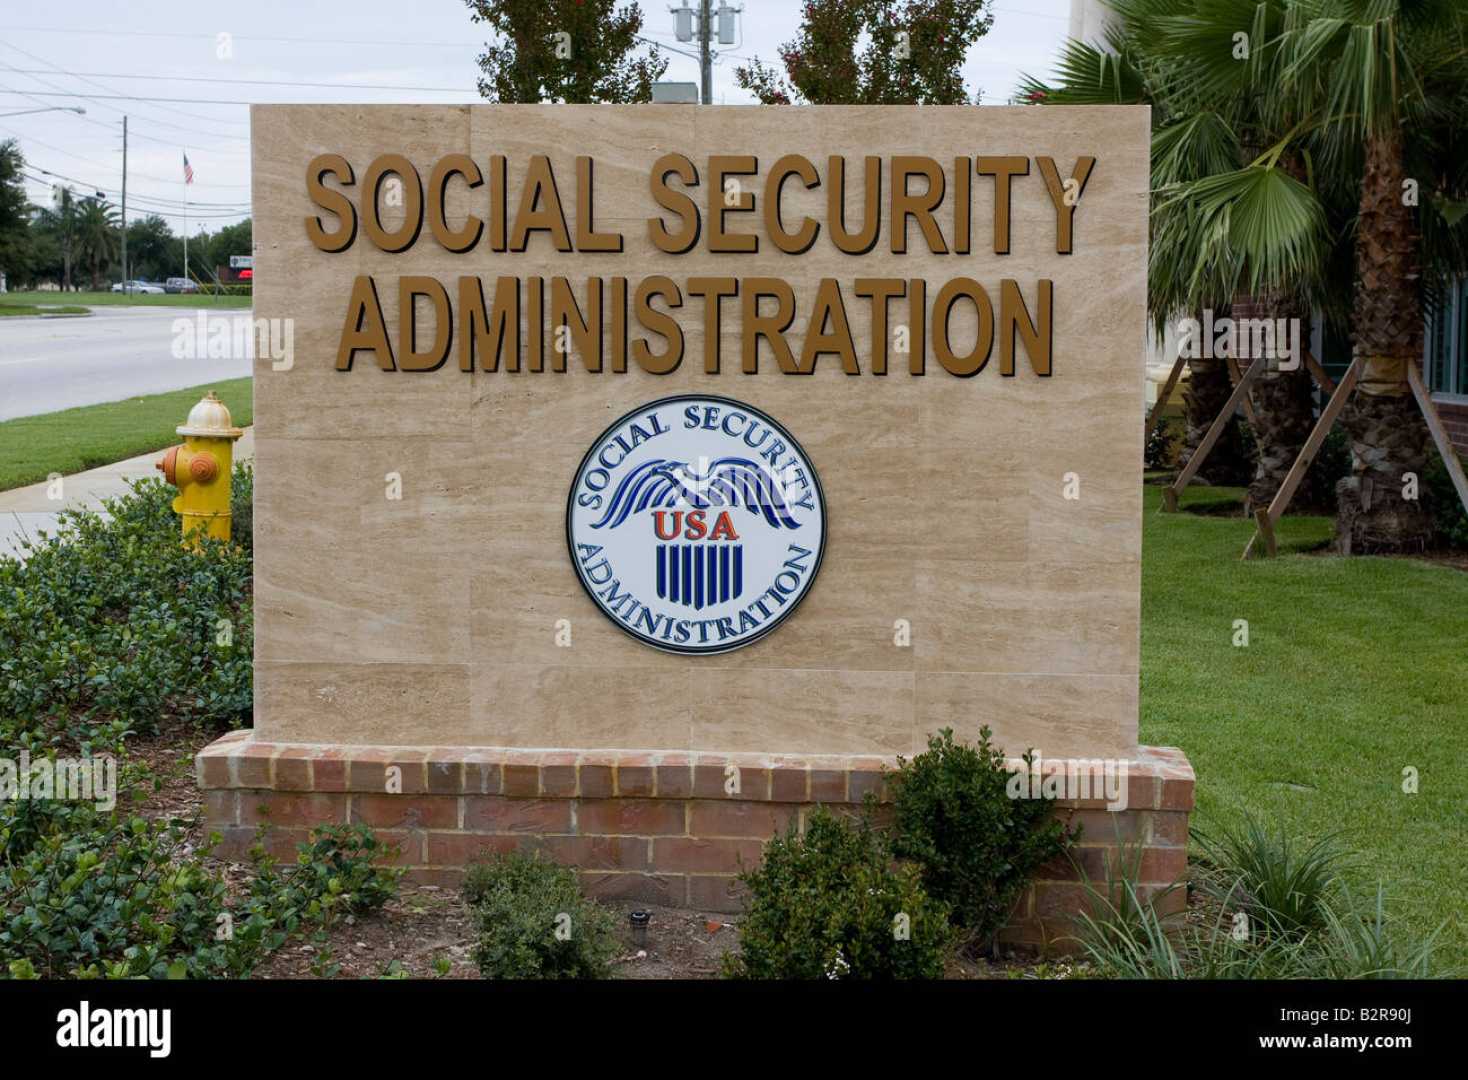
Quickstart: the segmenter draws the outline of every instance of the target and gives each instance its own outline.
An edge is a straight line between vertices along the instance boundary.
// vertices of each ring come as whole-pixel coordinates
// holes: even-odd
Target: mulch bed
[[[369,916],[342,919],[320,943],[292,939],[255,969],[254,979],[306,979],[320,977],[330,968],[330,978],[353,979],[401,975],[410,978],[478,978],[471,954],[475,935],[473,915],[457,890],[402,883],[397,897]],[[626,919],[634,909],[651,913],[644,946],[633,945],[630,921],[624,921],[626,948],[614,963],[614,977],[634,979],[715,979],[721,976],[723,954],[738,947],[738,918],[683,909],[622,902],[611,905]],[[190,724],[164,721],[158,733],[128,739],[128,759],[146,763],[155,779],[152,789],[134,793],[134,811],[147,817],[190,820],[187,848],[195,849],[204,843],[203,796],[194,779],[193,755],[219,735]],[[1042,963],[1021,955],[992,959],[955,956],[945,972],[950,979],[1065,978],[1085,971],[1069,961]],[[247,891],[252,871],[247,865],[217,860],[234,892]]]

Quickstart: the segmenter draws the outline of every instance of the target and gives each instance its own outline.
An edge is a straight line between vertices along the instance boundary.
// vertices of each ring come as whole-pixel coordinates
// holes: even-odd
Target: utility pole
[[[711,104],[712,90],[711,16],[711,0],[700,0],[699,27],[699,43],[701,74],[701,102],[705,105]]]
[[[728,5],[727,0],[720,0],[717,12],[712,11],[712,0],[700,0],[697,13],[689,5],[688,0],[681,0],[682,6],[669,9],[675,17],[675,37],[680,42],[691,42],[694,37],[694,22],[696,18],[699,49],[697,54],[649,41],[678,54],[698,59],[700,63],[700,102],[706,105],[712,103],[712,78],[714,19],[718,19],[718,40],[721,45],[736,45],[735,17],[743,10]],[[677,84],[658,84],[670,87]]]
[[[127,150],[128,118],[124,114],[123,123],[123,159],[121,197],[121,252],[123,291],[126,296],[129,282],[127,252]]]

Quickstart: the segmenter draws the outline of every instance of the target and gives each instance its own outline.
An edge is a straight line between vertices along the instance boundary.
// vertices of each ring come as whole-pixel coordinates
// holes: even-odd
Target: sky
[[[113,204],[119,201],[122,171],[122,117],[128,116],[128,220],[159,212],[177,232],[217,228],[249,216],[249,102],[468,103],[478,101],[475,58],[486,38],[462,0],[311,0],[253,0],[248,4],[137,0],[124,4],[77,0],[59,7],[8,5],[0,18],[0,139],[18,138],[27,162],[27,190],[34,203],[49,204],[52,184],[68,183],[81,195],[102,191]],[[993,0],[994,25],[969,53],[965,79],[987,104],[1003,104],[1018,85],[1020,73],[1048,73],[1068,28],[1070,0]],[[746,104],[754,99],[735,85],[735,67],[753,56],[775,63],[779,46],[797,32],[800,6],[797,0],[743,0],[742,41],[723,50],[713,70],[715,103]],[[642,0],[648,39],[677,48],[671,0]],[[698,82],[698,60],[669,52],[666,80]],[[196,177],[186,190],[182,175],[185,152]],[[55,110],[59,107],[83,108],[85,115]]]

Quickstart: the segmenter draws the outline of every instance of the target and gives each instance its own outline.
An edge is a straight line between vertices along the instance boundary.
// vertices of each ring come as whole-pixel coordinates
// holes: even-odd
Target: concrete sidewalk
[[[129,493],[129,483],[148,476],[162,476],[153,466],[164,452],[160,449],[119,462],[64,477],[62,482],[64,498],[55,501],[48,496],[49,481],[0,493],[0,557],[21,555],[20,542],[27,537],[35,538],[39,531],[56,532],[59,511],[63,509],[101,509],[102,500]],[[235,444],[234,461],[253,460],[253,428],[249,427]]]

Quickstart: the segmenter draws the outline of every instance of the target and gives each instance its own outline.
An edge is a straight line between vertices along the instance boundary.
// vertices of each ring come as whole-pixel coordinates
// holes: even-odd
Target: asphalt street
[[[20,417],[189,387],[212,381],[250,375],[250,355],[232,355],[226,358],[179,358],[174,356],[175,319],[195,320],[201,308],[104,307],[93,309],[92,316],[71,318],[0,317],[0,421]],[[250,318],[249,310],[203,310],[211,318]]]

